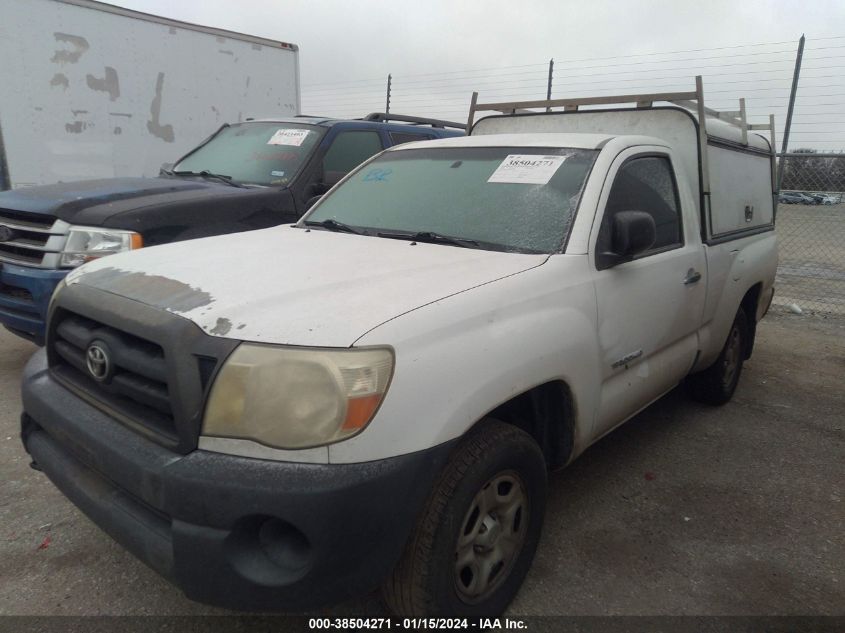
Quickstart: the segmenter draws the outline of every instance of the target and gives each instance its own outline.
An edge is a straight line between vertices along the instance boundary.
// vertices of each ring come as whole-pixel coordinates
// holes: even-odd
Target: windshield
[[[476,247],[527,253],[551,253],[560,249],[569,230],[585,180],[598,152],[593,150],[525,147],[464,147],[403,150],[385,153],[356,172],[315,207],[301,222],[311,225],[328,221],[327,228],[337,227],[337,223],[374,235],[431,233],[477,242]]]
[[[288,184],[307,160],[324,133],[324,128],[296,123],[248,122],[223,128],[207,143],[186,157],[173,168],[175,172],[208,172],[230,176],[234,182],[272,186],[283,186]]]

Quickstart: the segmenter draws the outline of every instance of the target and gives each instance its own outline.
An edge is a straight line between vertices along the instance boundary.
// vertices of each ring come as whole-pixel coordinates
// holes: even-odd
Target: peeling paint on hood
[[[209,294],[182,282],[159,275],[151,275],[141,272],[128,272],[110,266],[89,272],[84,283],[110,292],[130,297],[143,303],[179,313],[186,312],[207,305],[214,300]],[[73,282],[72,276],[69,283]]]
[[[330,232],[293,228],[286,226],[170,244],[103,258],[75,270],[67,278],[67,282],[85,284],[181,315],[215,336],[234,335],[237,339],[279,344],[347,347],[367,331],[402,314],[457,293],[541,265],[548,256],[496,252]]]

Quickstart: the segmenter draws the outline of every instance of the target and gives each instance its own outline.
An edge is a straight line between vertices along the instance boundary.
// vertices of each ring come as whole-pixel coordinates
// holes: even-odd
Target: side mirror
[[[613,217],[611,229],[610,251],[600,253],[598,259],[598,268],[606,269],[631,259],[636,255],[645,251],[652,247],[656,240],[656,227],[653,217],[648,213],[640,211],[624,211],[616,213]]]

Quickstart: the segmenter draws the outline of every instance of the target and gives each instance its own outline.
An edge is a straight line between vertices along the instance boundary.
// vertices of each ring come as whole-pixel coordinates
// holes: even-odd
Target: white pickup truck
[[[503,612],[530,568],[544,518],[547,471],[567,465],[598,439],[685,380],[701,400],[720,405],[731,397],[773,293],[776,261],[772,143],[754,133],[741,111],[725,114],[705,109],[700,85],[691,93],[472,106],[507,112],[477,121],[470,136],[401,145],[383,152],[344,178],[295,225],[155,247],[92,262],[72,272],[53,297],[46,348],[29,362],[23,382],[22,439],[36,466],[103,529],[196,600],[242,609],[301,609],[382,588],[389,608],[402,615],[487,616]],[[581,110],[582,105],[637,102],[637,108]],[[518,113],[526,108],[560,107],[564,112]],[[659,100],[685,104],[656,107]]]

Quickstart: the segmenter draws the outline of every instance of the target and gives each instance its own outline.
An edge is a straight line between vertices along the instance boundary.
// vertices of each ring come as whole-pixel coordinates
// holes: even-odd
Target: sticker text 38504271
[[[487,183],[542,184],[546,185],[568,156],[516,155],[508,155],[488,179]]]

